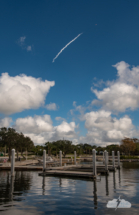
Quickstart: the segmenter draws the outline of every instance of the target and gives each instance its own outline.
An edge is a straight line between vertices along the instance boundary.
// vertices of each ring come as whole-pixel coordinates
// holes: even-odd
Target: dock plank
[[[47,171],[42,173],[39,173],[39,176],[50,176],[48,175],[57,176],[66,176],[70,177],[68,176],[76,177],[91,178],[97,178],[92,174],[94,173],[88,172],[83,172],[69,171],[52,170],[51,171]]]
[[[15,171],[21,171],[19,170],[24,171],[31,171],[29,170],[40,171],[41,170],[42,172],[43,168],[44,167],[36,166],[15,166]],[[3,170],[11,170],[11,167],[9,166],[0,166],[0,171]]]

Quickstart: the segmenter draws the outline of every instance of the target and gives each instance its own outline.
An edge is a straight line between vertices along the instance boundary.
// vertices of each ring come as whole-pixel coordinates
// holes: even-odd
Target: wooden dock
[[[55,167],[46,167],[45,171],[46,169],[46,171],[51,170],[60,170],[62,169],[66,171],[67,170],[71,170],[71,171],[73,170],[80,171],[81,169],[85,172],[93,172],[93,166],[89,164],[79,164],[77,165],[71,165]],[[105,166],[103,165],[98,165],[96,166],[97,170],[98,173],[105,172]],[[118,164],[117,166],[116,164],[114,169],[112,165],[108,165],[108,170],[111,171],[116,171],[116,169],[118,168]]]
[[[33,171],[31,170],[36,171],[42,171],[43,169],[43,167],[41,166],[15,166],[15,171]],[[11,171],[11,166],[0,166],[0,171],[5,170]]]
[[[39,176],[60,176],[73,177],[88,178],[93,179],[97,178],[92,174],[94,173],[88,172],[83,172],[79,171],[81,172],[77,171],[79,172],[73,171],[69,171],[65,170],[67,171],[61,170],[50,170],[50,171],[39,173]]]
[[[35,160],[36,161],[32,160],[25,161],[15,162],[15,149],[12,149],[12,156],[11,163],[2,164],[2,166],[0,166],[0,170],[11,170],[11,174],[14,175],[14,171],[41,171],[43,172],[38,174],[41,176],[63,176],[70,177],[85,178],[89,178],[93,179],[97,178],[98,173],[99,174],[103,174],[108,175],[110,170],[111,171],[116,171],[116,168],[120,167],[120,163],[119,152],[117,152],[118,154],[118,164],[119,165],[115,164],[114,152],[112,152],[113,161],[112,164],[114,165],[108,165],[108,153],[106,150],[104,153],[104,158],[105,164],[106,165],[102,164],[101,165],[96,163],[96,151],[94,148],[92,151],[93,156],[92,161],[90,164],[77,164],[76,157],[76,151],[74,151],[74,165],[70,165],[64,164],[64,166],[61,164],[63,164],[62,159],[62,153],[60,150],[59,157],[59,161],[55,161],[51,162],[52,161],[47,162],[46,159],[46,150],[43,150],[43,160],[39,160],[42,162],[40,164],[36,163],[39,161]]]
[[[99,175],[102,174],[108,175],[109,173],[109,171],[116,171],[117,165],[114,169],[112,165],[108,165],[108,170],[105,170],[105,166],[103,165],[97,165],[96,167],[97,171],[97,175],[95,177],[93,174],[93,166],[89,165],[67,165],[69,166],[53,167],[48,167],[41,173],[39,173],[39,176],[60,176],[75,177],[88,178],[95,179],[97,177],[98,173]]]

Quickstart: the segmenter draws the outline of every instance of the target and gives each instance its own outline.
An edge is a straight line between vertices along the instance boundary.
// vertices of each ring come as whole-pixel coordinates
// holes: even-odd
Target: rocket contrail
[[[57,57],[58,59],[58,57],[62,52],[65,48],[66,48],[79,37],[82,33],[79,34],[72,40],[65,46],[63,47],[53,60],[52,62],[54,62]]]

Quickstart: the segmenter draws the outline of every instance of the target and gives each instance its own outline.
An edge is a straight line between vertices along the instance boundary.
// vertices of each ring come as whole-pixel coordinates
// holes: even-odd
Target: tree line
[[[75,150],[77,154],[77,156],[84,154],[92,154],[92,149],[95,149],[97,152],[97,154],[102,154],[106,149],[111,155],[113,150],[115,153],[115,155],[117,155],[117,151],[120,151],[121,154],[126,155],[139,155],[139,139],[135,138],[128,138],[126,137],[121,140],[119,145],[115,144],[108,145],[105,147],[98,146],[85,143],[84,144],[82,143],[76,145],[72,144],[72,141],[66,140],[61,140],[50,142],[46,142],[44,145],[44,146],[37,145],[36,148],[36,152],[37,154],[42,155],[44,149],[47,151],[48,155],[53,155],[57,156],[58,155],[60,150],[62,151],[64,157],[68,154],[73,154]]]
[[[75,150],[77,154],[77,156],[84,154],[92,154],[92,149],[96,149],[97,153],[98,154],[102,154],[103,150],[107,150],[111,155],[112,151],[115,151],[115,155],[119,150],[121,154],[128,155],[138,155],[139,153],[139,139],[135,138],[128,138],[126,137],[122,139],[119,145],[115,144],[108,145],[105,147],[98,146],[85,143],[84,144],[82,143],[75,145],[69,140],[59,140],[51,142],[47,142],[43,145],[36,145],[36,147],[30,137],[25,136],[23,133],[19,133],[13,128],[9,128],[3,127],[1,128],[0,129],[0,148],[2,148],[6,147],[7,151],[8,151],[9,159],[10,161],[12,147],[13,148],[15,148],[17,157],[18,160],[19,155],[19,151],[24,159],[25,158],[23,154],[26,151],[32,152],[34,154],[38,155],[42,155],[44,149],[47,151],[48,155],[53,155],[57,156],[58,155],[60,150],[62,151],[64,157],[68,154],[73,154]]]

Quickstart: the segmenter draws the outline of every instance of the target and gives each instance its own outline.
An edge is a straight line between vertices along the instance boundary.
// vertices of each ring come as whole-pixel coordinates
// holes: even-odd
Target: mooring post
[[[11,164],[11,176],[14,176],[15,162],[15,149],[12,149],[12,153]]]
[[[62,166],[62,151],[59,151],[59,156],[60,162],[60,166]]]
[[[118,161],[118,168],[120,168],[120,153],[121,152],[117,151]]]
[[[112,151],[112,161],[113,167],[115,170],[115,153],[116,152]]]
[[[43,172],[45,172],[46,164],[46,150],[43,150]]]
[[[109,163],[109,153],[107,151],[107,166]]]
[[[108,171],[108,167],[107,158],[107,151],[105,149],[104,153],[105,159],[105,170]]]
[[[96,172],[96,150],[94,149],[92,150],[93,156],[93,174],[95,177],[97,173]]]
[[[103,165],[105,163],[104,152],[103,153]]]
[[[74,163],[76,166],[76,151],[74,151]]]

